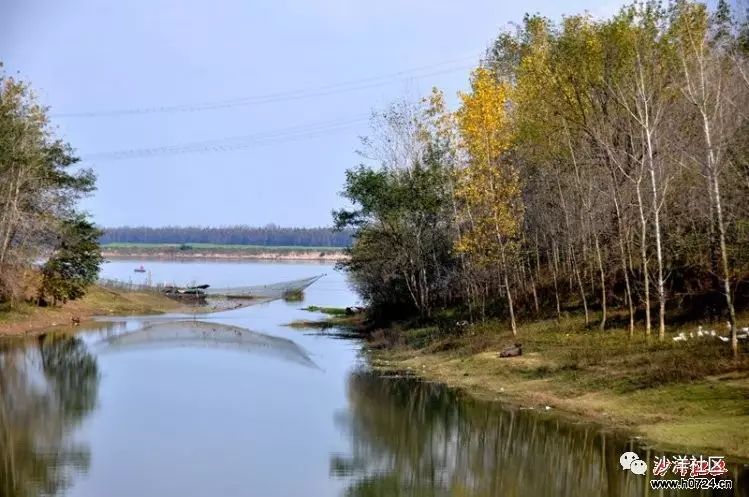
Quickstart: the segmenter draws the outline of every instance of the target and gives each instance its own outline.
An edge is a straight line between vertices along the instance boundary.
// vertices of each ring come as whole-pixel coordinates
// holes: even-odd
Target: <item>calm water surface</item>
[[[342,275],[328,265],[300,263],[117,261],[106,265],[102,276],[126,280],[182,283],[197,282],[220,286],[265,284],[328,273],[305,292],[304,302],[276,302],[205,316],[164,316],[122,319],[86,325],[78,334],[0,343],[0,497],[51,495],[104,497],[305,496],[557,496],[749,495],[746,465],[731,464],[734,492],[648,492],[646,478],[621,471],[618,455],[630,448],[649,460],[660,454],[592,426],[563,423],[551,414],[507,408],[470,399],[442,387],[404,378],[381,377],[369,371],[360,358],[358,342],[296,331],[283,324],[315,316],[300,309],[308,305],[344,306],[359,303]],[[142,263],[151,274],[131,271]]]

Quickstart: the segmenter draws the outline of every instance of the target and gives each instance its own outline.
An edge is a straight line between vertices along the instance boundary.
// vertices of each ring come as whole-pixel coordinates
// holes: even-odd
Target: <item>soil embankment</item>
[[[19,304],[10,309],[0,310],[0,336],[9,335],[20,335],[38,332],[57,326],[70,326],[77,322],[83,322],[94,316],[138,315],[190,311],[189,307],[162,295],[154,294],[113,290],[95,285],[91,287],[83,298],[57,306],[40,307],[24,303]]]

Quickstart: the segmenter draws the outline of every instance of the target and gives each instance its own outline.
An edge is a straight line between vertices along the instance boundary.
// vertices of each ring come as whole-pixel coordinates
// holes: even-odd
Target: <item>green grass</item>
[[[325,330],[337,327],[337,325],[332,322],[328,320],[313,321],[309,320],[295,320],[285,325],[285,326],[296,329],[310,329]]]
[[[0,304],[0,324],[21,320],[32,314],[35,308],[35,307],[25,302],[21,302],[16,304],[12,307],[6,302]]]
[[[301,310],[312,312],[318,312],[333,316],[346,316],[346,308],[326,307],[322,307],[311,305]]]
[[[636,432],[665,448],[681,447],[713,449],[740,457],[749,457],[749,432],[746,428],[749,417],[749,345],[742,341],[740,358],[734,361],[727,344],[713,338],[692,339],[686,342],[674,342],[670,339],[676,332],[696,330],[696,323],[670,329],[664,342],[659,342],[657,337],[646,338],[641,329],[630,338],[626,329],[616,328],[603,332],[586,326],[582,317],[572,316],[560,321],[546,320],[520,324],[517,338],[512,336],[506,323],[495,321],[470,326],[447,333],[436,326],[380,330],[372,333],[370,343],[374,364],[384,369],[417,371],[426,378],[446,383],[483,397],[524,405],[549,405],[559,411]],[[523,343],[523,356],[503,359],[496,354],[514,342]],[[743,325],[749,316],[743,314],[738,321]]]
[[[316,320],[297,320],[285,325],[297,329],[311,329],[326,330],[332,328],[341,328],[353,330],[361,327],[365,318],[363,313],[352,314],[352,315],[347,314],[345,308],[323,307],[311,305],[301,310],[322,313],[327,315],[324,319]]]

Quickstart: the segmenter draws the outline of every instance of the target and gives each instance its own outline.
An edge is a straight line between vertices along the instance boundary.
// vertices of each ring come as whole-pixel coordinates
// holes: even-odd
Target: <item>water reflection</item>
[[[632,448],[627,441],[605,433],[594,427],[563,422],[543,413],[506,409],[496,404],[465,398],[443,387],[410,379],[382,378],[370,372],[356,372],[350,378],[348,388],[350,410],[336,421],[348,432],[352,443],[351,454],[332,456],[331,472],[337,476],[350,478],[353,482],[345,494],[352,497],[396,496],[583,496],[632,497],[650,495],[746,495],[747,489],[737,488],[746,477],[746,468],[731,467],[736,493],[684,492],[653,493],[646,478],[622,471],[618,463],[621,453]],[[641,448],[639,453],[650,461],[656,454]]]
[[[0,342],[0,496],[14,497],[59,494],[69,487],[75,474],[86,471],[90,463],[90,452],[87,446],[77,443],[71,439],[71,431],[95,408],[99,381],[97,362],[79,338],[42,336],[32,342],[26,341],[20,346],[11,342]]]
[[[310,319],[304,305],[348,306],[357,301],[343,280],[329,277],[310,287],[306,303],[274,302],[191,321],[187,315],[129,317],[77,328],[78,338],[47,337],[12,343],[0,339],[0,497],[47,495],[124,497],[171,496],[191,497],[255,495],[266,497],[322,496],[581,496],[638,497],[674,494],[646,492],[647,479],[622,473],[617,460],[627,442],[593,428],[558,422],[545,413],[504,410],[498,405],[466,399],[438,386],[359,373],[348,379],[351,368],[360,364],[358,343],[331,339],[317,334],[301,334],[281,325],[297,319]],[[249,281],[256,265],[244,263],[209,267],[228,287]],[[307,266],[282,265],[280,277],[269,263],[267,281],[299,278],[309,271]],[[195,263],[174,263],[175,280],[187,282]],[[732,468],[739,495],[747,495],[749,473]],[[316,362],[324,369],[310,374]],[[127,272],[140,262],[127,262]],[[654,457],[640,448],[640,456]]]
[[[107,337],[94,345],[97,352],[109,352],[136,349],[190,347],[230,349],[264,354],[311,368],[317,368],[305,350],[291,340],[256,332],[240,327],[216,322],[198,321],[173,321],[165,322],[149,323],[137,330]]]

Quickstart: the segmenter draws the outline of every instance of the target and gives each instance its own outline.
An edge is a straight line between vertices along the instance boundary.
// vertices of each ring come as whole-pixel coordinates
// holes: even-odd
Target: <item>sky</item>
[[[41,102],[49,106],[52,123],[97,175],[97,192],[81,203],[99,225],[243,225],[322,226],[331,224],[331,210],[347,205],[340,196],[346,169],[358,165],[359,137],[367,134],[367,115],[400,98],[416,99],[427,94],[434,85],[442,89],[453,106],[458,91],[467,88],[470,71],[497,34],[520,22],[527,11],[553,18],[587,11],[597,17],[612,15],[622,3],[617,0],[527,0],[523,2],[495,0],[265,0],[130,0],[118,3],[98,0],[0,0],[0,57],[6,72],[31,82]]]

